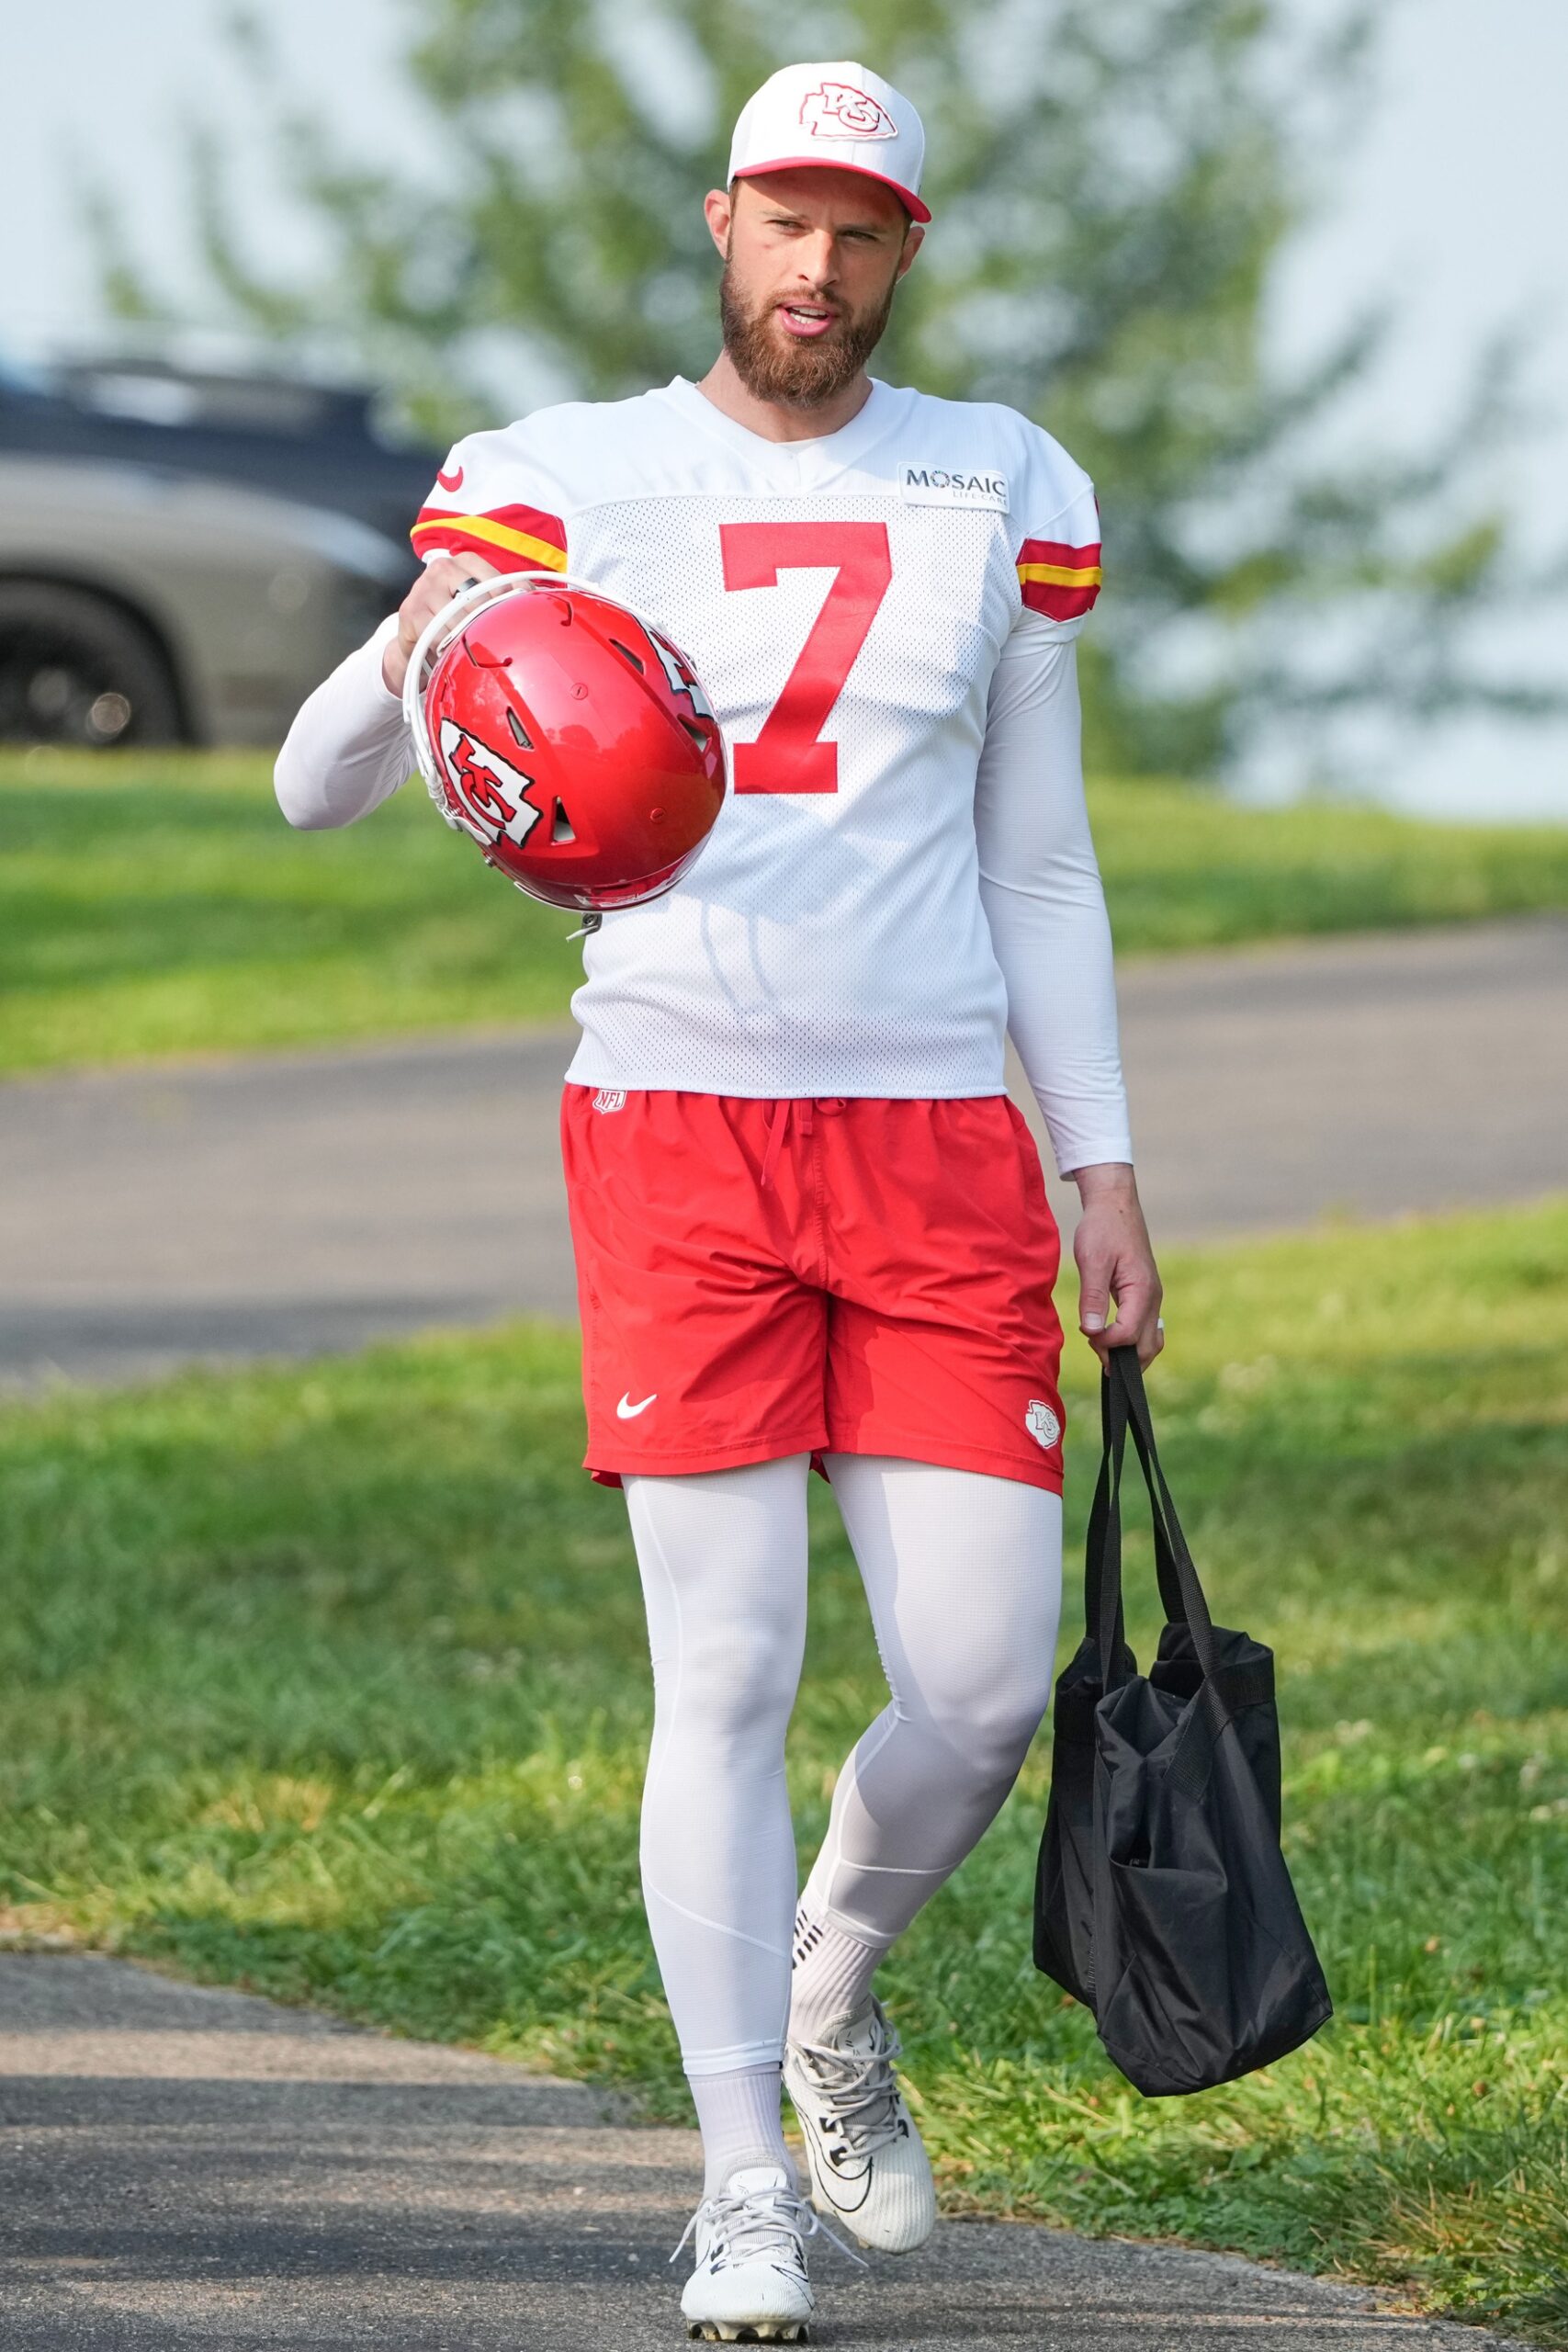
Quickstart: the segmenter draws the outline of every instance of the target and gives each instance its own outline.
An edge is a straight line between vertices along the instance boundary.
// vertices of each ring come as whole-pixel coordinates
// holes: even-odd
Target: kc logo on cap
[[[804,96],[799,119],[811,133],[869,139],[890,139],[897,137],[897,127],[875,97],[849,83],[825,82]]]
[[[728,173],[730,184],[742,177],[811,166],[858,172],[892,189],[915,222],[927,223],[931,215],[919,195],[924,155],[924,130],[917,108],[880,76],[855,61],[790,65],[774,74],[748,101],[736,125]]]

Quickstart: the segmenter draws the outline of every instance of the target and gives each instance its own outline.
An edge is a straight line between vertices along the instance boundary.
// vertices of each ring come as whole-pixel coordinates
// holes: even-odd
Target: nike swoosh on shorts
[[[631,1404],[628,1391],[616,1405],[617,1419],[627,1419],[636,1418],[645,1411],[656,1399],[658,1392],[654,1392],[636,1405]]]

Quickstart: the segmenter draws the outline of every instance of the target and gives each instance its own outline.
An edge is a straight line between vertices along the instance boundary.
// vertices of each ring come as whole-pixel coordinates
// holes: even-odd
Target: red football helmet
[[[462,592],[425,629],[410,662],[403,703],[430,794],[449,825],[466,831],[521,890],[549,904],[594,911],[642,904],[672,888],[695,858],[724,805],[727,769],[720,730],[691,665],[662,633],[604,594],[555,573],[501,574]]]

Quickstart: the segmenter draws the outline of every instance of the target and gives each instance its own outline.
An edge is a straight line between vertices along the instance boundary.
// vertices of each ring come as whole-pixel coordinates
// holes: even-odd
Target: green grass
[[[0,757],[0,1072],[562,1018],[581,968],[570,918],[523,900],[441,825],[417,785],[345,833],[291,835],[272,802],[269,763],[259,755],[58,755],[37,752]],[[1246,811],[1179,786],[1115,784],[1093,794],[1096,828],[1120,949],[1128,954],[1568,905],[1568,829],[1438,826],[1327,804],[1279,812]]]
[[[1306,2050],[1247,2082],[1183,2101],[1142,2102],[1102,2062],[1087,2018],[1028,1965],[1026,1909],[1046,1778],[1044,1741],[999,1825],[898,1949],[886,1977],[951,2208],[1043,2216],[1092,2231],[1183,2237],[1404,2286],[1424,2303],[1568,2345],[1568,1204],[1385,1229],[1348,1228],[1172,1260],[1169,1353],[1155,1390],[1172,1473],[1220,1613],[1276,1643],[1282,1667],[1289,1850],[1339,2010]],[[0,1411],[0,1650],[8,1733],[0,1758],[0,1890],[13,1934],[57,1930],[421,2034],[465,2040],[554,2069],[637,2082],[652,2112],[685,2111],[636,1891],[636,1804],[648,1713],[645,1642],[620,1501],[581,1477],[574,1342],[537,1326],[101,1397],[67,1393]],[[821,1833],[834,1770],[879,1699],[875,1656],[829,1496],[818,1492],[809,1676],[792,1735],[792,1778],[806,1850]],[[1076,1537],[1092,1463],[1080,1437],[1068,1497]]]

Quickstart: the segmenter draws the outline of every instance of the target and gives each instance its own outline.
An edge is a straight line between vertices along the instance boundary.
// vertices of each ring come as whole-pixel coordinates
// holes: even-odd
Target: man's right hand
[[[427,625],[461,590],[476,581],[498,575],[501,568],[477,554],[465,553],[459,557],[440,556],[431,560],[400,607],[398,634],[386,644],[382,659],[382,676],[389,692],[400,696],[412,650]]]

